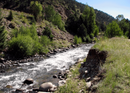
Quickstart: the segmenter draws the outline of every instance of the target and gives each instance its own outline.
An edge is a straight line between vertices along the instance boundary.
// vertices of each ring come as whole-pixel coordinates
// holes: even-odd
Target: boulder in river
[[[41,84],[39,88],[40,91],[47,92],[52,92],[56,91],[56,89],[57,87],[53,84],[51,82],[47,82],[42,84]]]
[[[28,85],[33,84],[34,80],[31,78],[27,78],[23,83]]]

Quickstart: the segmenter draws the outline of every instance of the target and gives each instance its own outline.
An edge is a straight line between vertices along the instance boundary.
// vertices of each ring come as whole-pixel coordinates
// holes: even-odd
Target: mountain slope
[[[64,21],[65,20],[69,17],[69,15],[74,13],[77,10],[79,10],[81,14],[83,12],[85,5],[74,0],[37,0],[40,1],[42,4],[44,9],[47,5],[51,5],[54,6],[54,7],[56,10],[57,11],[60,13]],[[22,2],[19,0],[1,0],[0,3],[1,7],[15,10],[19,11],[23,11],[29,13],[30,13],[30,8],[29,10],[30,2],[34,0],[22,0]],[[106,13],[103,12],[96,9],[95,8],[95,12],[97,16],[96,15],[96,20],[99,22],[104,22],[102,23],[108,24],[108,23],[113,21],[114,19],[115,18],[111,16]]]

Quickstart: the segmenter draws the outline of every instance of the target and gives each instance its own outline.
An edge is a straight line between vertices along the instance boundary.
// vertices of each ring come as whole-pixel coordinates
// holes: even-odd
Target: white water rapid
[[[87,56],[89,49],[94,45],[92,44],[86,44],[84,45],[83,45],[77,48],[71,49],[67,51],[62,53],[58,53],[54,55],[49,58],[39,62],[35,62],[21,63],[20,66],[13,68],[12,68],[8,71],[4,73],[0,74],[0,90],[4,89],[7,85],[11,85],[13,88],[14,89],[20,88],[22,84],[23,81],[28,78],[32,78],[36,81],[35,82],[39,81],[36,79],[43,77],[41,78],[46,78],[49,71],[54,70],[52,69],[57,69],[64,70],[69,68],[69,66],[73,65],[78,60],[76,59],[83,58],[87,57]],[[49,75],[52,76],[52,75],[53,74]]]

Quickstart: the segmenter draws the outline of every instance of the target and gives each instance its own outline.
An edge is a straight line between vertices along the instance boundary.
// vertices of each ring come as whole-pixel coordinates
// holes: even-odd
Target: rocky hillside
[[[80,3],[74,0],[39,0],[34,2],[33,0],[23,0],[22,2],[19,0],[1,0],[0,3],[0,26],[1,36],[0,40],[3,40],[0,46],[0,52],[3,51],[10,53],[17,56],[31,56],[37,54],[35,53],[42,54],[50,52],[48,51],[53,51],[54,49],[66,47],[70,46],[74,44],[79,44],[83,42],[91,42],[96,41],[95,36],[96,38],[100,30],[101,31],[105,31],[105,26],[114,19],[114,18],[105,13],[101,12],[102,11],[95,10],[91,7]],[[88,11],[90,12],[85,13],[83,12],[86,6],[87,8],[88,6],[88,10],[91,9],[92,12]],[[15,49],[19,50],[18,53],[14,50]],[[32,47],[32,51],[31,49],[27,47]],[[91,16],[87,17],[86,16],[90,15],[91,13]],[[29,39],[27,40],[23,39],[25,38]],[[28,42],[28,41],[32,41],[33,42]],[[95,17],[90,17],[93,16]],[[22,55],[17,55],[20,54]]]
[[[74,0],[37,0],[39,1],[43,4],[42,5],[44,9],[47,5],[50,5],[54,6],[55,10],[58,11],[58,14],[59,12],[62,17],[64,21],[65,20],[71,15],[69,14],[73,14],[75,11],[79,10],[80,13],[84,13],[83,12],[85,5]],[[19,0],[1,0],[0,3],[0,7],[1,7],[5,8],[19,11],[23,11],[27,13],[30,13],[30,7],[29,9],[30,3],[30,2],[34,0],[24,0],[22,2]],[[114,19],[115,18],[109,15],[110,14],[105,13],[102,11],[95,9],[95,12],[97,16],[96,15],[96,19],[99,23],[100,22],[107,24],[110,22],[112,22]]]

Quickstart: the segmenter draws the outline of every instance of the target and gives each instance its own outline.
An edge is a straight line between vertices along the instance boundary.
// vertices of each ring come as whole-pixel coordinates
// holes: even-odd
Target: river
[[[10,69],[4,73],[0,74],[0,90],[1,90],[7,93],[9,91],[10,91],[7,87],[7,86],[11,86],[11,91],[14,90],[21,88],[21,87],[23,83],[22,83],[25,79],[29,78],[33,78],[35,82],[33,83],[39,85],[44,82],[47,81],[49,81],[56,72],[57,74],[59,70],[62,70],[69,69],[69,67],[75,63],[79,58],[83,58],[87,57],[87,56],[89,49],[94,45],[92,44],[85,44],[76,48],[68,50],[68,51],[62,53],[58,53],[54,55],[50,56],[50,58],[45,59],[39,62],[32,62],[24,63],[20,63],[20,66],[16,67],[14,67]]]

